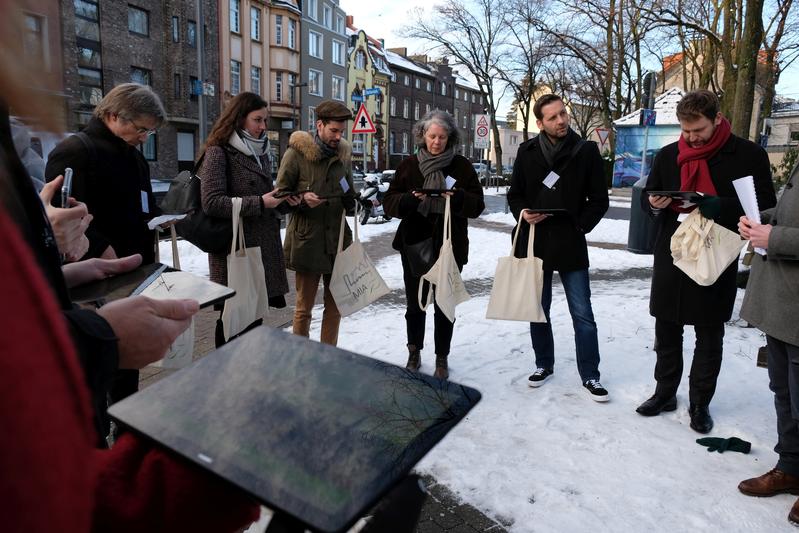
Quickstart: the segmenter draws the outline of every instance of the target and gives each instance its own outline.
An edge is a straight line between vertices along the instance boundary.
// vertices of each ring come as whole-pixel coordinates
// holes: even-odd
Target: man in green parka
[[[291,135],[288,148],[281,162],[275,187],[281,190],[300,193],[303,202],[292,211],[286,232],[284,251],[288,269],[295,271],[296,301],[292,333],[308,337],[312,311],[320,279],[324,281],[324,308],[320,342],[336,345],[341,316],[329,289],[330,279],[337,249],[342,213],[354,207],[355,197],[351,172],[351,146],[343,136],[348,122],[352,117],[350,110],[341,102],[326,100],[316,107],[316,129],[314,133],[298,131]],[[351,231],[345,223],[345,247],[351,243]]]

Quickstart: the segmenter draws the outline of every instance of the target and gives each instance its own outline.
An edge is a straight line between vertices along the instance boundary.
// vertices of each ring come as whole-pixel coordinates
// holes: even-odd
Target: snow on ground
[[[627,244],[628,238],[629,221],[603,218],[591,232],[586,237],[589,242],[593,242]],[[506,213],[499,212],[482,215],[480,219],[490,222],[506,224],[511,227],[516,225],[516,221],[511,213]],[[471,238],[471,229],[470,231],[470,240]]]
[[[764,499],[746,497],[735,489],[740,480],[764,473],[774,465],[775,416],[766,371],[755,367],[756,351],[765,342],[761,334],[738,321],[728,325],[725,340],[725,359],[711,411],[717,423],[711,436],[738,436],[753,443],[751,455],[709,453],[694,440],[701,436],[690,429],[687,411],[687,376],[679,391],[679,410],[652,418],[639,417],[633,409],[653,392],[654,320],[648,315],[649,280],[627,279],[592,283],[593,303],[599,332],[602,380],[612,396],[608,404],[594,403],[582,388],[577,375],[571,322],[560,285],[555,285],[552,318],[556,341],[556,374],[543,388],[531,389],[525,383],[534,366],[527,324],[484,319],[488,295],[476,297],[458,307],[451,357],[451,379],[480,389],[484,399],[460,425],[418,465],[417,470],[431,474],[466,501],[494,517],[513,522],[510,531],[792,531],[786,517],[795,497],[787,495]],[[403,305],[378,303],[342,321],[339,347],[403,366],[407,356]],[[492,271],[496,257],[507,252],[508,241],[487,230],[470,229],[471,260],[464,270],[464,279],[479,278]],[[601,262],[606,268],[624,269],[651,262],[651,256],[639,256],[622,251],[591,248],[592,270]],[[392,287],[401,286],[400,262],[391,256],[377,265]],[[423,372],[433,372],[433,345],[423,350]],[[319,337],[321,309],[315,309],[311,338]],[[685,344],[692,347],[695,336],[687,327]],[[432,318],[426,336],[432,342]],[[739,290],[735,318],[743,294]],[[691,363],[688,349],[685,376]]]
[[[556,343],[555,376],[539,389],[528,388],[527,378],[534,366],[527,323],[484,319],[489,295],[478,295],[458,307],[450,360],[452,380],[477,388],[484,397],[470,415],[418,464],[417,471],[430,473],[466,501],[490,515],[512,523],[512,532],[545,531],[591,532],[600,531],[793,531],[786,518],[796,496],[785,495],[761,499],[744,496],[735,489],[741,480],[764,473],[775,465],[776,423],[766,370],[755,367],[756,352],[765,340],[759,332],[736,320],[727,325],[723,366],[711,411],[717,424],[710,436],[724,437],[737,436],[753,443],[751,455],[709,453],[694,440],[701,436],[690,429],[687,411],[687,377],[691,356],[688,348],[683,383],[678,393],[679,410],[649,419],[636,414],[633,409],[653,392],[654,320],[648,315],[649,279],[616,278],[592,282],[592,300],[599,333],[602,380],[612,398],[606,405],[593,402],[581,386],[577,375],[571,321],[560,284],[553,288],[552,319]],[[339,347],[400,365],[407,359],[403,303],[379,302],[341,321]],[[470,227],[471,259],[463,274],[466,279],[491,278],[498,257],[509,252],[509,234]],[[651,266],[651,258],[622,251],[589,247],[592,276],[602,271]],[[400,258],[395,254],[379,261],[378,267],[392,288],[402,288]],[[625,242],[626,226],[604,219],[597,228],[607,242]],[[364,229],[364,238],[391,238],[396,221],[384,224],[369,223]],[[432,322],[429,318],[422,371],[433,371]],[[205,254],[181,245],[183,265],[205,264]],[[321,307],[315,309],[310,338],[319,339]],[[694,339],[692,328],[686,328],[685,346],[692,347]],[[739,292],[733,317],[737,317],[743,291]],[[168,245],[162,244],[162,261],[166,260]]]

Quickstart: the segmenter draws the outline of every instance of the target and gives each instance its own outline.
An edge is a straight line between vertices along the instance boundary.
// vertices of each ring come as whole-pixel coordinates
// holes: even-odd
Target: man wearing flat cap
[[[277,189],[297,192],[302,195],[302,203],[293,210],[287,227],[284,248],[288,268],[294,271],[297,297],[293,322],[293,333],[308,338],[312,311],[321,277],[324,283],[324,308],[321,332],[321,342],[336,346],[341,315],[329,290],[330,279],[337,250],[342,212],[354,208],[355,196],[351,172],[351,144],[342,136],[352,115],[346,105],[340,102],[326,100],[316,107],[316,132],[297,131],[290,136],[288,148],[282,159],[276,184]],[[351,230],[345,225],[345,247],[351,243]]]

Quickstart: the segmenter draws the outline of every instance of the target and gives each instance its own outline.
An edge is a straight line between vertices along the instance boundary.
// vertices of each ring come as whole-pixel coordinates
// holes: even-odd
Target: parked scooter
[[[360,214],[360,221],[361,225],[365,225],[370,218],[382,217],[384,221],[391,220],[390,216],[385,215],[383,207],[383,198],[389,187],[389,183],[382,179],[382,175],[378,174],[369,174],[364,177],[364,186],[359,193],[358,200],[363,207]]]

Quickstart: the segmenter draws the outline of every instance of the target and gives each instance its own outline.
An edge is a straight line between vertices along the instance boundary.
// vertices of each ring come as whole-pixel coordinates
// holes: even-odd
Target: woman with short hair
[[[411,273],[406,246],[431,238],[436,255],[443,242],[445,197],[450,196],[453,253],[460,271],[468,260],[467,218],[477,218],[485,208],[482,189],[471,162],[455,152],[461,136],[454,119],[448,112],[437,109],[426,114],[413,128],[417,154],[406,158],[399,166],[384,199],[384,208],[387,215],[402,219],[392,244],[401,254],[407,302],[406,313],[407,345],[409,353],[406,368],[416,371],[421,367],[421,353],[424,343],[426,312],[420,308],[417,296],[422,275]],[[448,378],[448,359],[454,323],[449,321],[439,307],[435,304],[434,321],[434,332],[436,360],[434,376],[444,380]],[[426,195],[422,190],[451,190],[435,197]],[[430,290],[428,283],[425,290]]]
[[[198,174],[201,179],[202,208],[207,215],[230,219],[232,215],[232,197],[242,198],[241,214],[243,218],[244,235],[248,247],[260,246],[270,307],[282,308],[286,306],[285,296],[289,291],[284,255],[280,235],[280,217],[283,211],[281,204],[287,198],[290,205],[297,205],[300,198],[292,197],[276,198],[269,156],[269,144],[266,137],[268,114],[267,104],[259,95],[243,91],[229,102],[212,128],[205,146],[201,152],[202,165]],[[209,253],[210,280],[227,286],[227,253]],[[217,321],[216,336],[217,347],[225,342],[221,318]]]

